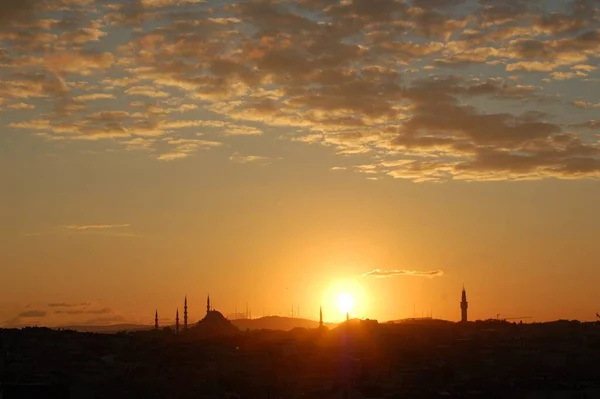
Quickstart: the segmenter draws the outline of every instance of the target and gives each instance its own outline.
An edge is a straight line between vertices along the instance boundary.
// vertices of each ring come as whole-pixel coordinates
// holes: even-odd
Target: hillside
[[[288,331],[297,328],[302,328],[313,329],[318,327],[319,325],[318,321],[299,318],[295,318],[275,316],[269,316],[256,319],[244,319],[232,320],[232,323],[239,329],[243,331],[247,329],[254,330],[266,329],[271,330],[279,330]],[[327,327],[335,326],[335,324],[330,325],[326,323]]]

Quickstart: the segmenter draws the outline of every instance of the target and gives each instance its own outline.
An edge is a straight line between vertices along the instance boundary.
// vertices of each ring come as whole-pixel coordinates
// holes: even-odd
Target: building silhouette
[[[189,331],[194,331],[194,334],[207,336],[216,335],[230,335],[235,334],[240,331],[220,312],[211,307],[210,296],[207,296],[207,302],[206,307],[207,311],[205,316]]]
[[[319,327],[322,328],[323,326],[323,318],[322,307],[321,305],[320,310]]]
[[[232,334],[240,331],[221,313],[213,308],[209,294],[207,297],[206,306],[206,314],[202,319],[192,325],[189,324],[188,311],[187,294],[184,298],[183,317],[183,328],[181,328],[179,314],[179,308],[176,308],[175,321],[175,333],[186,333],[198,335],[227,334]],[[155,318],[154,329],[159,330],[158,313],[156,309]]]
[[[462,294],[462,298],[460,303],[461,311],[461,322],[465,324],[468,320],[468,306],[467,297],[465,289],[463,284]]]
[[[188,313],[187,298],[187,294],[184,299],[184,324],[183,329],[186,330],[187,330],[188,326]]]

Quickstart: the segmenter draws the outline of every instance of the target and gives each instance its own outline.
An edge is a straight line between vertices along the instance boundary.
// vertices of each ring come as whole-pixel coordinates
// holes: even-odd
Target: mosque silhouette
[[[190,327],[188,323],[188,314],[187,295],[184,300],[183,329],[180,328],[179,312],[177,308],[176,312],[175,325],[175,333],[182,333],[223,334],[234,333],[239,331],[222,313],[211,307],[210,296],[207,296],[206,313],[204,317],[195,324]],[[155,316],[155,322],[154,326],[155,330],[159,330],[159,323],[158,312],[156,309]]]

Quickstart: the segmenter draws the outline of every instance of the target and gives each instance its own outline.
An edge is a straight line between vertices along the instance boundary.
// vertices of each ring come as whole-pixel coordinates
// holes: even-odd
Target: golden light
[[[342,293],[338,295],[337,301],[338,309],[343,313],[347,313],[352,311],[354,307],[355,303],[355,299],[354,298],[351,294],[346,293]]]
[[[322,304],[323,304],[324,319],[333,322],[342,321],[346,318],[346,313],[350,313],[350,318],[359,318],[368,317],[367,305],[368,301],[368,297],[367,292],[358,279],[349,279],[332,282],[328,287],[323,294]]]

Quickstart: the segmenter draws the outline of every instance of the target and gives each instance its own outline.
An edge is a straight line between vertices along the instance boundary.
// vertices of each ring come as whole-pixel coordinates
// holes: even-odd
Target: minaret
[[[322,328],[323,326],[323,320],[322,305],[320,308],[320,316],[319,327]]]
[[[183,325],[184,330],[187,330],[188,324],[188,313],[187,300],[187,296],[185,296],[184,301],[184,327]]]
[[[179,313],[177,308],[176,315],[176,319],[175,330],[176,334],[179,333]]]
[[[158,314],[156,309],[155,316],[155,328],[157,331],[159,327],[158,324]]]
[[[461,303],[460,302],[461,312],[461,322],[465,323],[468,321],[467,312],[468,306],[467,297],[465,289],[463,284],[462,296]]]
[[[346,315],[346,321],[349,321],[350,320],[349,316],[349,312],[347,312]]]
[[[207,314],[209,313],[211,309],[210,306],[210,297],[208,294],[207,299]]]

